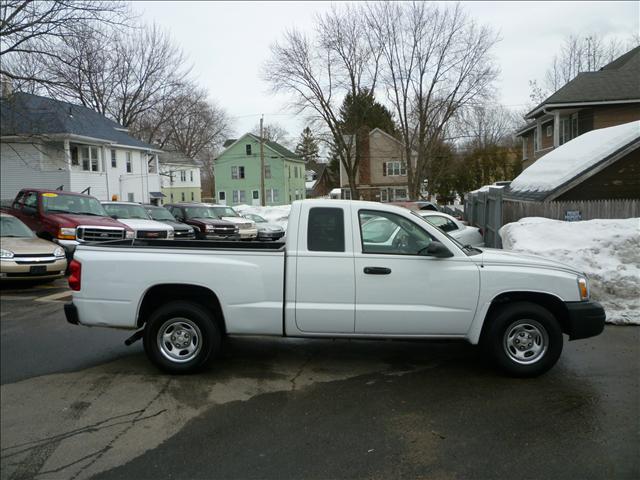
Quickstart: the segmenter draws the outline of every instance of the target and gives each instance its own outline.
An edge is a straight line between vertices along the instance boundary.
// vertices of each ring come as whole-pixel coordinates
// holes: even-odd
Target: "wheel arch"
[[[174,301],[190,301],[198,304],[207,310],[212,313],[214,319],[218,325],[222,334],[226,334],[226,327],[222,307],[218,297],[211,289],[200,285],[180,283],[167,283],[153,285],[143,294],[138,311],[136,322],[138,328],[144,326],[150,314],[159,307],[167,303]]]
[[[519,291],[511,291],[507,292],[503,292],[495,296],[491,301],[490,306],[485,316],[480,336],[481,342],[495,313],[504,305],[520,302],[530,302],[538,305],[548,310],[556,319],[559,323],[564,334],[568,332],[569,313],[564,301],[554,294],[543,292]]]

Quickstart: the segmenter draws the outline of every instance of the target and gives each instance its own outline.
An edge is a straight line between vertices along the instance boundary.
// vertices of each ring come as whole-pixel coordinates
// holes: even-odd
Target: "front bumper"
[[[3,259],[0,263],[0,279],[5,280],[30,280],[58,278],[63,276],[67,266],[67,262],[65,258],[60,258],[50,263],[25,263],[19,264],[11,259]],[[32,271],[32,267],[39,267],[36,271]]]
[[[257,228],[250,228],[248,229],[241,229],[239,230],[240,238],[243,240],[249,239],[253,239],[257,238],[258,234],[258,232]]]
[[[229,234],[220,234],[213,232],[209,232],[205,233],[198,233],[195,237],[199,240],[215,240],[232,241],[239,240],[241,236],[237,233]]]
[[[269,232],[259,231],[258,234],[258,239],[261,240],[273,240],[273,241],[277,240],[281,238],[285,235],[285,231],[275,232]]]
[[[603,307],[597,302],[586,301],[588,302],[565,302],[568,312],[568,316],[565,333],[569,334],[570,340],[581,339],[595,336],[600,334],[604,329],[606,315]]]

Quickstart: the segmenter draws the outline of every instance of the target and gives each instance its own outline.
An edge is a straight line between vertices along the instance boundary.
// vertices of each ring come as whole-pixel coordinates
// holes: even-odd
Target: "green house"
[[[260,192],[260,138],[254,134],[248,133],[236,140],[229,140],[224,144],[229,146],[214,160],[216,196],[217,203],[233,206],[242,204],[255,205],[261,205]],[[291,151],[276,142],[264,140],[263,144],[265,169],[264,178],[266,205],[277,205],[290,204],[292,201],[305,198],[305,162]]]

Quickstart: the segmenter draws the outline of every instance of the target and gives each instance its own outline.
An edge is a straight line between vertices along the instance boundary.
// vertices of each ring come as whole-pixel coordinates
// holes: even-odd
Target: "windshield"
[[[55,193],[42,193],[42,204],[45,212],[60,213],[82,214],[102,216],[107,216],[107,214],[98,200],[92,197],[88,197],[77,195],[71,195]]]
[[[208,218],[217,218],[217,214],[214,211],[212,207],[200,206],[195,206],[191,207],[184,207],[185,214],[187,219]]]
[[[215,215],[219,217],[238,217],[239,215],[230,207],[212,207],[215,212]]]
[[[169,221],[176,221],[173,215],[165,208],[159,207],[154,208],[147,208],[147,212],[153,220],[164,221],[162,220]]]
[[[145,210],[141,205],[131,204],[103,204],[105,209],[110,216],[114,216],[114,214],[117,218],[130,219],[150,219],[150,217]]]
[[[0,237],[14,237],[33,238],[34,236],[33,232],[21,221],[14,217],[4,216],[0,216]]]
[[[245,214],[244,216],[248,219],[253,221],[257,223],[267,223],[267,220],[260,216],[255,214]]]

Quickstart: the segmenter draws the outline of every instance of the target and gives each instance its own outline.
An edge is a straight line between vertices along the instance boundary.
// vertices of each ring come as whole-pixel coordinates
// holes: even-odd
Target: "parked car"
[[[179,222],[176,219],[169,210],[163,207],[149,204],[144,204],[144,207],[151,219],[165,224],[171,226],[174,230],[174,238],[179,239],[195,239],[196,235],[196,228],[185,223]]]
[[[391,206],[392,205],[398,206],[406,208],[410,210],[420,210],[441,211],[437,204],[429,201],[420,201],[398,201],[390,202]]]
[[[102,205],[107,213],[113,218],[118,220],[127,225],[135,231],[135,238],[140,239],[174,239],[174,228],[164,223],[153,220],[151,218],[145,209],[141,204],[133,202],[113,202],[102,202]]]
[[[481,231],[478,227],[469,226],[452,216],[442,212],[426,211],[419,211],[418,214],[428,222],[450,235],[464,245],[470,245],[476,247],[484,247],[484,239]]]
[[[68,259],[71,258],[77,245],[86,242],[95,242],[133,238],[135,233],[128,226],[109,217],[98,200],[92,196],[76,193],[55,190],[37,189],[24,189],[19,192],[9,208],[2,208],[5,212],[17,217],[41,238],[53,241],[64,248]]]
[[[0,212],[0,280],[53,280],[64,275],[67,265],[65,250],[55,243],[37,237],[28,226],[12,215]]]
[[[271,240],[275,241],[281,238],[286,234],[284,228],[276,224],[270,223],[265,219],[259,215],[255,214],[250,214],[248,213],[243,215],[246,218],[254,222],[257,228],[257,236],[258,240]]]
[[[216,216],[220,219],[231,222],[238,226],[241,240],[252,240],[257,238],[258,234],[258,230],[254,222],[243,217],[236,212],[232,207],[212,204],[206,204],[211,207]]]
[[[157,241],[133,247],[124,241],[80,246],[70,266],[69,284],[73,292],[73,301],[64,307],[67,320],[73,324],[121,328],[135,331],[127,343],[143,338],[146,354],[153,363],[167,371],[181,374],[199,369],[219,352],[224,335],[277,335],[286,337],[456,339],[482,344],[501,368],[515,376],[536,376],[552,368],[562,353],[564,332],[573,340],[598,335],[604,330],[605,310],[590,298],[588,278],[581,271],[553,260],[499,250],[465,247],[411,211],[381,203],[339,200],[305,200],[293,201],[285,244],[270,242],[227,242],[218,247],[215,242]],[[403,231],[404,241],[396,245],[365,244],[362,215],[388,220]],[[166,246],[172,246],[172,255],[166,255]]]
[[[200,203],[179,203],[177,204],[168,204],[164,207],[169,210],[178,222],[182,222],[194,227],[196,230],[196,238],[202,240],[239,240],[240,238],[238,226],[230,222],[219,219],[212,208]]]

